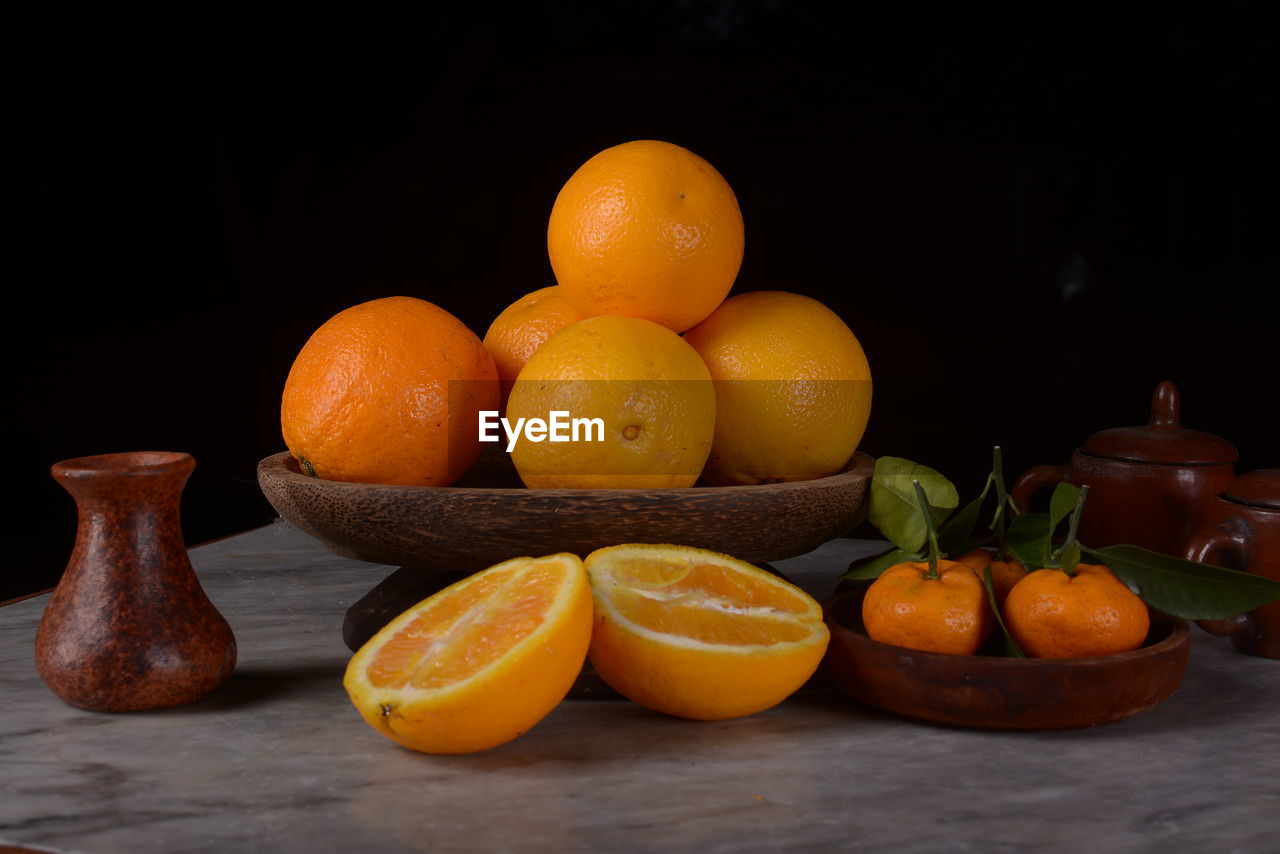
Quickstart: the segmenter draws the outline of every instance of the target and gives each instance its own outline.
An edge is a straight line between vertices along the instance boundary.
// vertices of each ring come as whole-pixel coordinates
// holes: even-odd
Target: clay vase
[[[52,475],[76,500],[79,518],[75,544],[69,563],[43,614],[36,636],[36,665],[47,686],[66,702],[86,709],[111,712],[151,710],[188,704],[204,697],[233,672],[237,648],[229,625],[207,598],[193,570],[183,542],[179,512],[180,495],[196,461],[185,453],[141,452],[82,457],[53,464]]]
[[[1254,573],[1280,582],[1280,468],[1253,472],[1239,477],[1211,503],[1206,524],[1194,534],[1187,546],[1185,558]],[[1272,602],[1253,611],[1230,619],[1198,622],[1202,628],[1214,634],[1229,636],[1237,649],[1249,654],[1280,659],[1280,602]]]
[[[1069,466],[1036,466],[1022,475],[1011,491],[1012,498],[1025,513],[1036,490],[1062,482],[1091,487],[1079,526],[1079,541],[1097,548],[1123,543],[1141,546],[1163,554],[1182,555],[1190,536],[1204,524],[1210,501],[1233,480],[1237,450],[1224,439],[1180,426],[1180,395],[1172,382],[1160,382],[1152,398],[1150,420],[1146,426],[1106,429],[1087,439],[1072,455]]]

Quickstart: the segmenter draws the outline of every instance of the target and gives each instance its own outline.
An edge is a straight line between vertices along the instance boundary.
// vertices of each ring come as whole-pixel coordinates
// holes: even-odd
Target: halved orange
[[[566,695],[584,664],[592,628],[592,602],[582,561],[570,553],[537,558],[523,557],[506,561],[456,583],[403,612],[368,641],[349,661],[343,684],[362,717],[381,734],[409,748],[429,753],[468,753],[487,749],[514,739],[542,720]]]
[[[595,623],[589,656],[596,671],[615,690],[632,700],[660,712],[693,719],[716,720],[749,715],[774,706],[798,689],[817,669],[830,639],[819,603],[797,587],[747,562],[708,550],[673,545],[627,544],[596,550],[585,561],[595,604]]]

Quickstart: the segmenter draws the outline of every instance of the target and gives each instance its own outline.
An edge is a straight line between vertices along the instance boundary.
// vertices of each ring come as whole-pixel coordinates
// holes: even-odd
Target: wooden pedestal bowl
[[[960,727],[1014,730],[1048,730],[1086,727],[1110,723],[1153,708],[1171,696],[1182,681],[1189,655],[1189,624],[1153,612],[1151,629],[1143,647],[1130,652],[1093,658],[1060,660],[954,655],[917,651],[869,639],[860,620],[864,587],[837,594],[823,604],[832,637],[824,666],[842,692],[859,701],[899,715]]]
[[[406,487],[332,481],[306,476],[287,452],[267,457],[258,464],[258,480],[263,493],[282,517],[342,557],[402,567],[352,608],[343,634],[349,646],[357,646],[399,611],[460,577],[513,557],[566,551],[584,556],[597,548],[628,542],[670,543],[713,549],[757,564],[801,555],[855,527],[861,520],[875,459],[857,453],[840,473],[816,480],[759,485],[643,490],[525,489],[505,453],[486,453],[458,484],[447,487]]]

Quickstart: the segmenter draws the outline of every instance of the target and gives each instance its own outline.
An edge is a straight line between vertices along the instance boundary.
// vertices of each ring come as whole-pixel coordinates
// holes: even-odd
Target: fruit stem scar
[[[622,432],[624,439],[629,441],[634,440],[639,436],[641,428],[637,425],[628,425]]]
[[[299,464],[305,474],[311,477],[317,477],[316,472],[312,463],[304,457],[298,457]]]

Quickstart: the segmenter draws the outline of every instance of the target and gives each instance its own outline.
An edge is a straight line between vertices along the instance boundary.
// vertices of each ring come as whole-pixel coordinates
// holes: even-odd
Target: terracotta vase
[[[191,566],[182,537],[179,512],[180,495],[196,463],[188,453],[140,452],[83,457],[53,464],[52,475],[75,498],[80,519],[71,559],[43,614],[36,636],[36,664],[41,677],[51,690],[69,704],[92,710],[113,712],[150,710],[187,704],[203,698],[233,671],[237,649],[230,626],[207,598]]]

